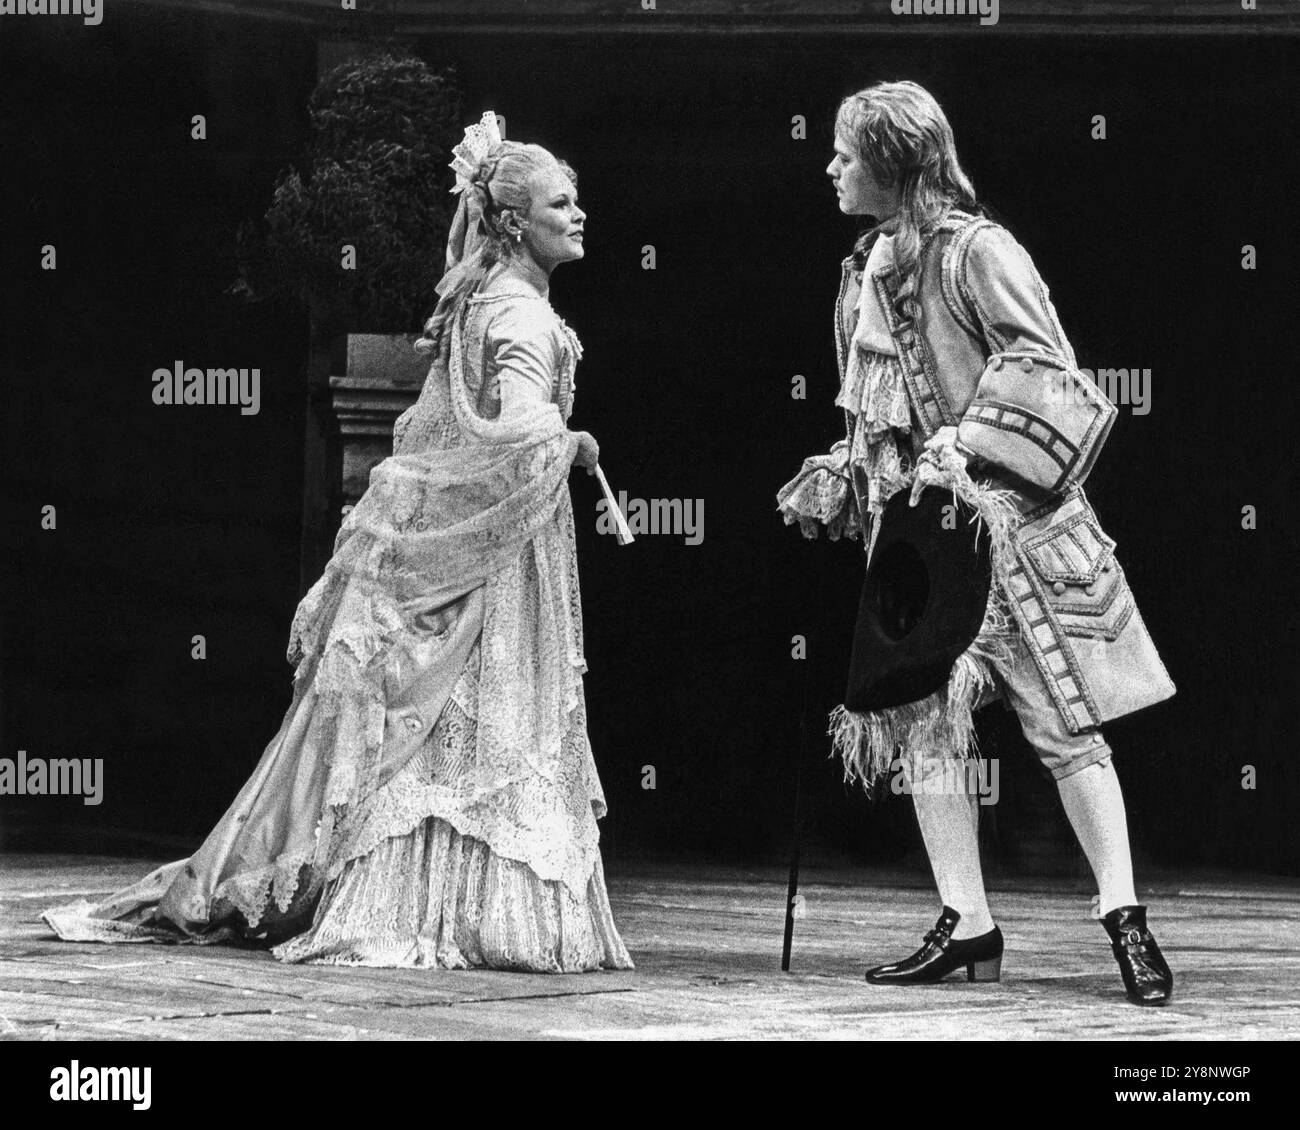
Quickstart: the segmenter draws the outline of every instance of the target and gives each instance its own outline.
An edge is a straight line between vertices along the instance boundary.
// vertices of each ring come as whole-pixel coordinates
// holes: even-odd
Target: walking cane
[[[789,871],[781,969],[784,973],[789,971],[795,918],[797,905],[800,853],[803,825],[804,806],[803,785],[804,766],[807,758],[809,723],[809,710],[812,680],[811,676],[813,659],[810,655],[806,660],[804,688],[799,730],[800,734],[795,777],[795,796],[791,853]]]

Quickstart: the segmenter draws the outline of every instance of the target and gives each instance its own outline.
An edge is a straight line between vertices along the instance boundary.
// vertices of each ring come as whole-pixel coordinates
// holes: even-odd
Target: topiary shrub
[[[305,303],[322,331],[416,332],[436,302],[435,287],[443,271],[445,239],[457,199],[452,195],[451,149],[460,137],[461,101],[453,70],[437,73],[417,58],[381,53],[342,64],[321,79],[308,102],[312,129],[303,172],[291,167],[278,178],[272,201],[261,223],[245,223],[239,233],[240,278],[234,292],[255,300],[288,293]],[[344,266],[344,245],[355,247],[355,268]]]

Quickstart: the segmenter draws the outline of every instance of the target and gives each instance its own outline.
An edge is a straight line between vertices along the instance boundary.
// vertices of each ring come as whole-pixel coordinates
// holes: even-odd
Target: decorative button
[[[1057,581],[1052,586],[1055,594],[1059,596],[1064,594],[1066,590],[1066,586],[1062,581]]]
[[[1091,597],[1095,595],[1095,584],[1090,584],[1085,587],[1085,594]]]
[[[407,729],[412,733],[417,732],[422,728],[422,723],[419,717],[415,716],[409,716],[404,719],[404,723]]]
[[[1093,734],[1093,744],[1102,744],[1104,740],[1103,736],[1100,734]]]
[[[1023,371],[1027,373],[1033,371],[1034,363],[1030,358],[1024,358],[1021,362],[1021,367]]]
[[[1102,573],[1110,573],[1112,570],[1112,564],[1109,560],[1102,567]]]
[[[1001,370],[1003,367],[1004,361],[1002,357],[995,357],[992,361],[992,368],[995,370]]]

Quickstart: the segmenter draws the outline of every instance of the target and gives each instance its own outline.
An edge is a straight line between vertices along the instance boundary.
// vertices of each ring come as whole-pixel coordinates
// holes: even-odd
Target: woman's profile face
[[[837,130],[834,146],[834,156],[826,170],[835,187],[841,212],[848,215],[870,215],[882,222],[894,215],[899,209],[899,195],[896,189],[880,184],[858,154],[856,145]]]
[[[576,190],[569,178],[556,164],[534,174],[532,181],[532,199],[523,232],[523,243],[537,265],[549,273],[559,263],[580,259],[584,256],[583,236],[586,213],[578,207]]]

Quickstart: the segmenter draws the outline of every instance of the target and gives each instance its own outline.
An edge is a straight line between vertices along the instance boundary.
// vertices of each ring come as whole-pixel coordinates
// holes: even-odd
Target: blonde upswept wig
[[[534,175],[557,166],[577,188],[577,174],[570,165],[541,146],[505,140],[484,157],[465,191],[465,230],[458,232],[454,221],[448,244],[448,267],[438,287],[440,298],[435,310],[426,323],[417,348],[427,352],[444,348],[449,338],[449,326],[466,299],[479,288],[491,267],[515,255],[533,200]]]
[[[843,99],[836,114],[836,135],[850,145],[882,186],[898,188],[900,201],[894,247],[895,264],[901,283],[897,305],[900,314],[910,316],[914,310],[918,263],[924,238],[951,206],[976,214],[984,214],[971,181],[959,164],[952,128],[939,104],[927,90],[912,81],[880,82]],[[870,231],[858,244],[860,252]]]

